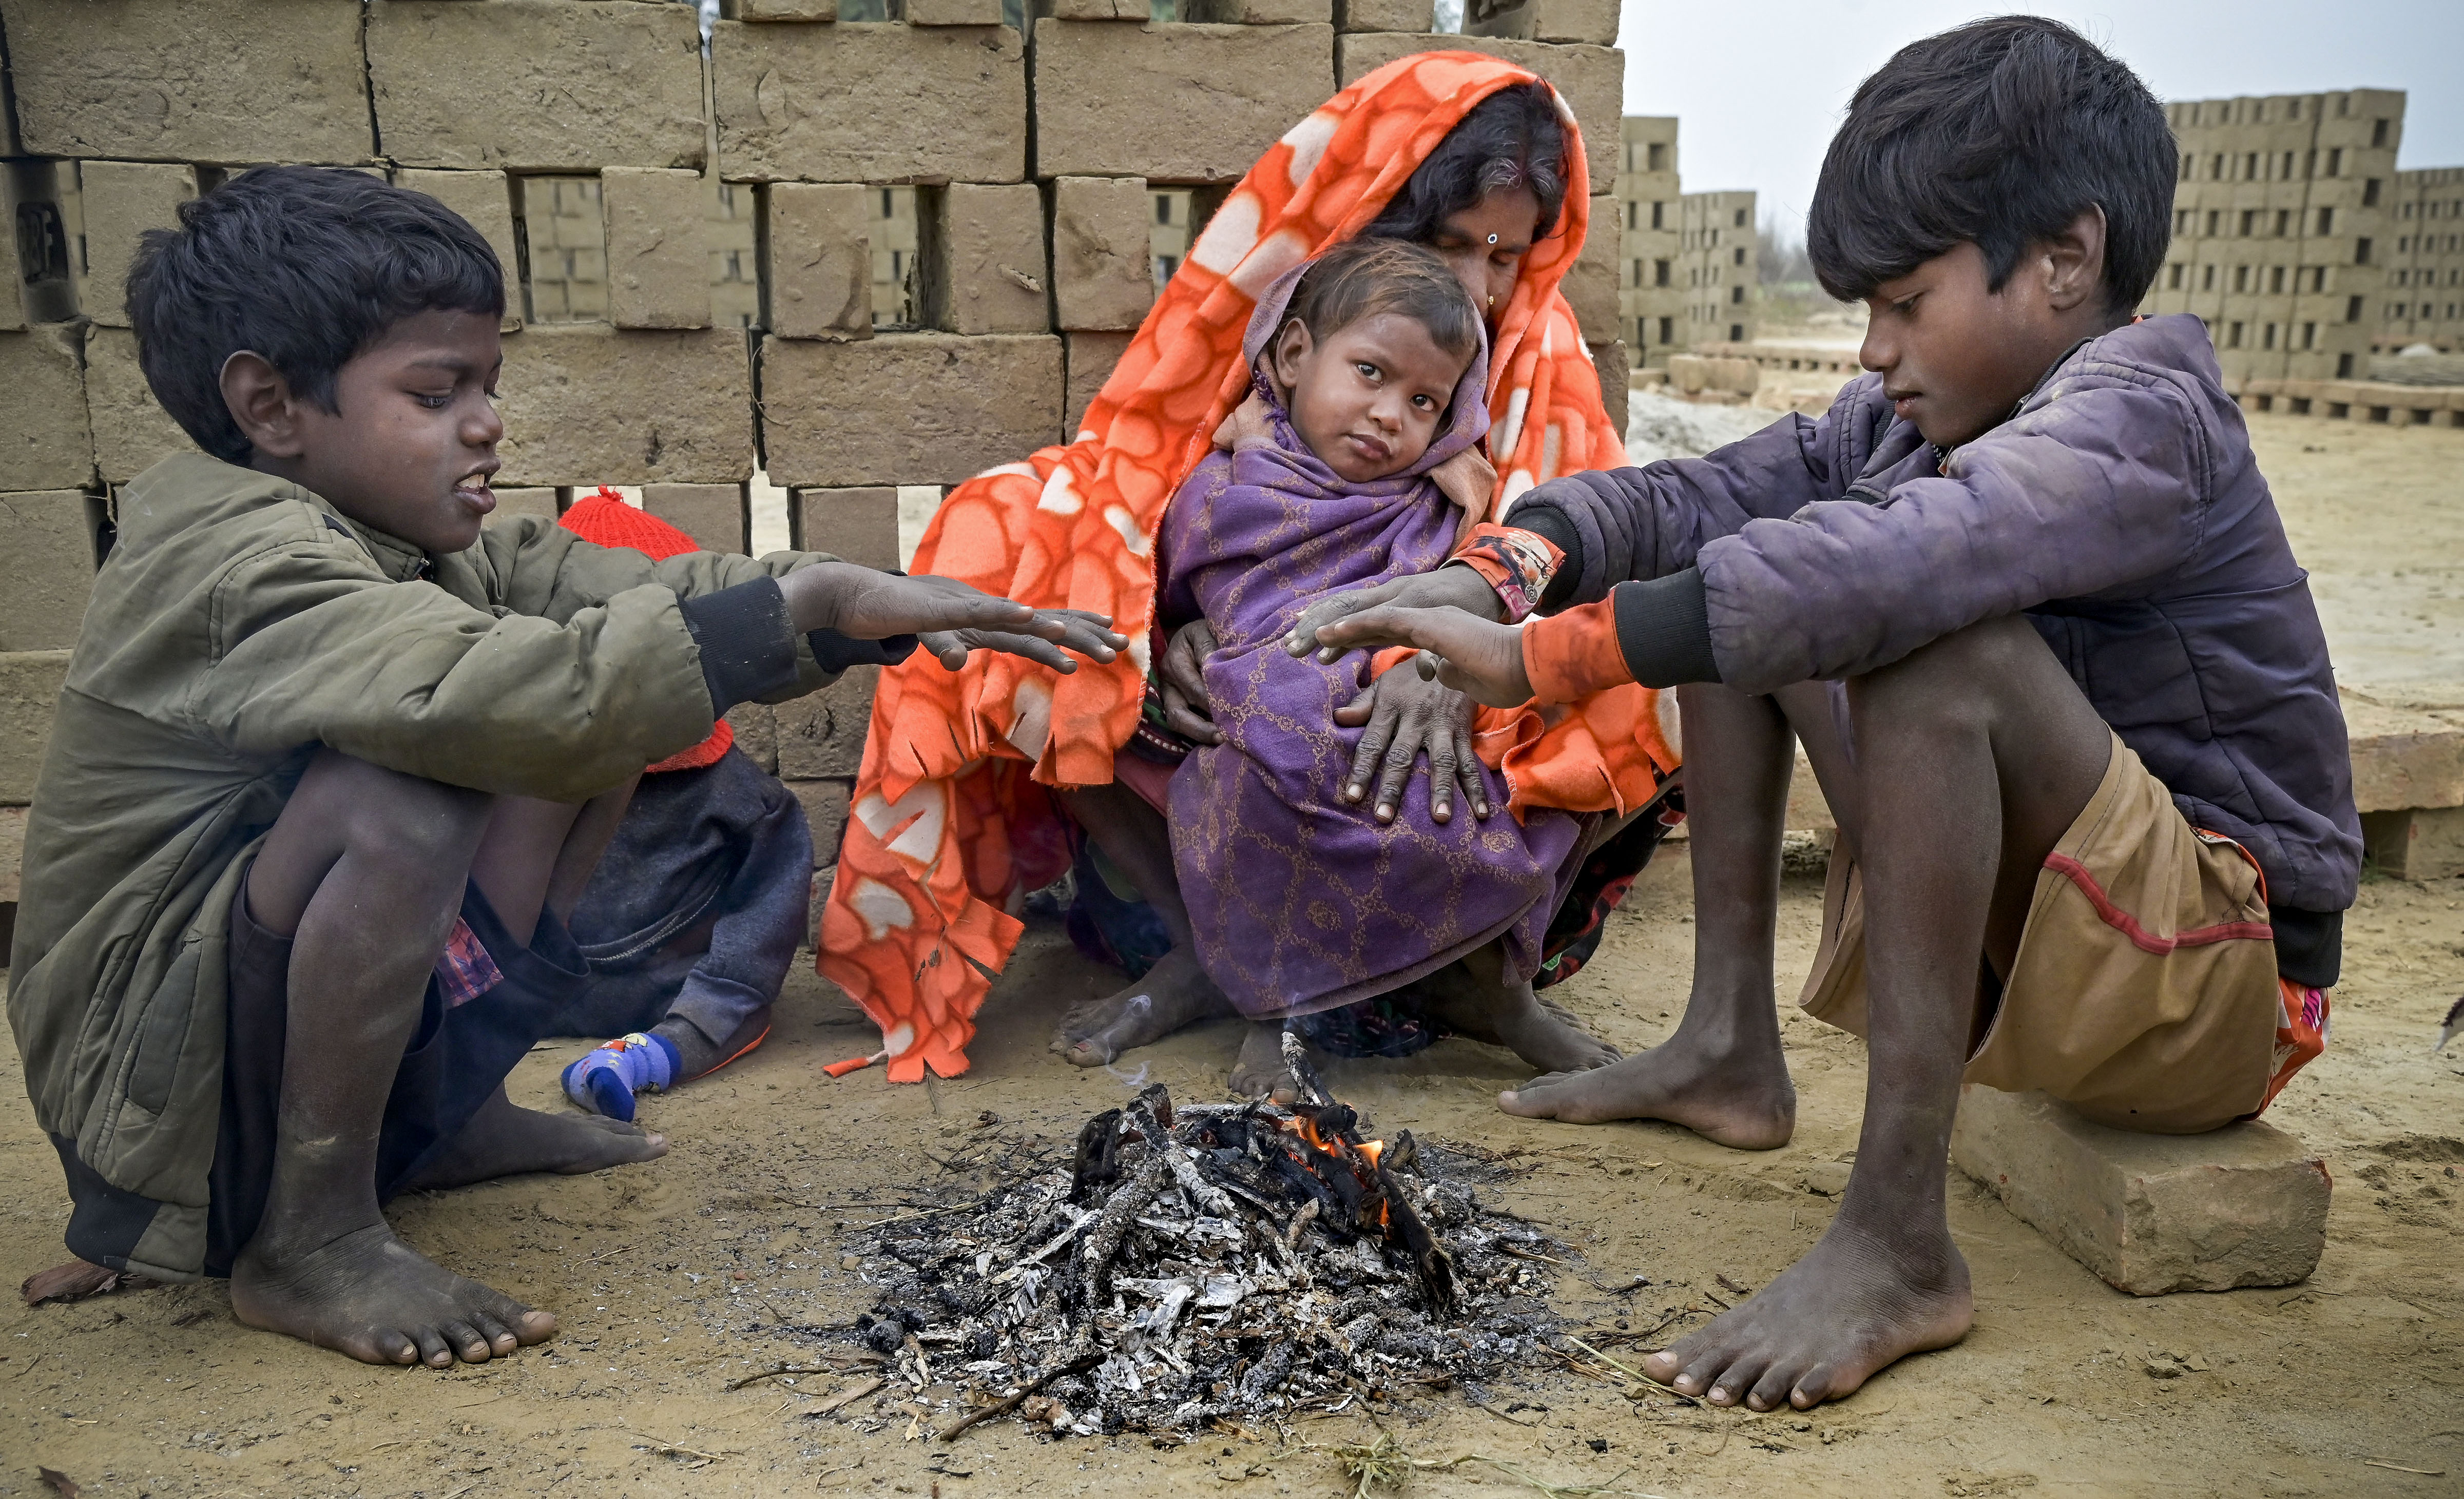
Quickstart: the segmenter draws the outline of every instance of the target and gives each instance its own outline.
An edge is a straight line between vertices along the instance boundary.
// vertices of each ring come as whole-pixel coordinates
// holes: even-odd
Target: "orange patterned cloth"
[[[1063,676],[1017,657],[980,652],[955,675],[922,655],[883,673],[844,848],[821,928],[819,970],[847,989],[883,1030],[891,1081],[964,1073],[976,1011],[1020,934],[1016,902],[1067,867],[1059,812],[1045,787],[1104,784],[1137,722],[1151,659],[1155,537],[1166,504],[1250,385],[1241,348],[1255,298],[1287,270],[1366,228],[1467,111],[1494,91],[1536,77],[1500,59],[1451,51],[1408,56],[1364,76],[1304,119],[1265,154],[1209,221],[1087,413],[1076,441],[971,478],[947,496],[919,545],[912,566],[1033,604],[1107,613],[1133,643],[1120,662]],[[1566,198],[1557,231],[1532,248],[1492,337],[1489,453],[1500,474],[1489,518],[1536,482],[1624,462],[1622,438],[1605,414],[1596,373],[1559,285],[1581,252],[1590,198],[1578,129],[1560,98],[1569,136]],[[1651,691],[1627,685],[1566,706],[1480,711],[1476,750],[1507,778],[1510,807],[1625,812],[1645,804],[1676,761]]]

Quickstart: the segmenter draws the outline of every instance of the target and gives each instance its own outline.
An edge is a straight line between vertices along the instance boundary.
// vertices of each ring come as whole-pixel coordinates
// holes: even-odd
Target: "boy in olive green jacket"
[[[503,279],[486,241],[440,204],[351,171],[275,167],[252,171],[182,207],[179,230],[151,232],[129,278],[129,306],[148,383],[205,452],[165,459],[131,484],[69,669],[28,833],[9,1006],[36,1114],[61,1157],[74,1201],[67,1246],[84,1262],[171,1280],[228,1273],[239,1318],[374,1362],[480,1360],[550,1336],[556,1319],[437,1267],[393,1236],[379,1205],[403,1187],[454,1185],[518,1171],[585,1171],[662,1154],[661,1138],[606,1119],[516,1108],[502,1081],[585,972],[564,923],[643,768],[701,741],[732,705],[810,692],[850,663],[896,659],[913,635],[953,666],[982,646],[1071,669],[1061,645],[1105,662],[1125,642],[1092,617],[1037,612],[943,578],[895,576],[809,554],[646,558],[531,519],[489,529]]]

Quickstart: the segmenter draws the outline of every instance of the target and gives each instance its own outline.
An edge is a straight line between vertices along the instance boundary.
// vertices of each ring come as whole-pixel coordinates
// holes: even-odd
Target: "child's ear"
[[[1296,316],[1287,322],[1268,351],[1269,371],[1280,388],[1287,393],[1296,388],[1302,365],[1313,348],[1313,340],[1306,323]]]
[[[286,378],[260,354],[244,349],[229,356],[221,371],[219,384],[228,411],[256,452],[278,459],[298,457],[303,446],[297,401]]]
[[[2067,314],[2099,295],[2104,279],[2107,222],[2101,206],[2091,205],[2041,247],[2048,264],[2047,295],[2054,311]]]

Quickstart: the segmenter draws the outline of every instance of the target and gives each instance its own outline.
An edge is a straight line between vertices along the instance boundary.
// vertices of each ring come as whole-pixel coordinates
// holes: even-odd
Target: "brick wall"
[[[1616,413],[1625,402],[1616,181],[1623,69],[1613,0],[1482,1],[1476,36],[1433,36],[1430,0],[731,0],[703,50],[693,5],[654,0],[0,0],[10,84],[0,216],[22,273],[0,312],[0,905],[15,898],[15,842],[118,486],[188,443],[145,390],[120,288],[140,233],[171,221],[181,202],[259,163],[357,166],[439,198],[479,228],[508,268],[500,510],[542,515],[604,482],[716,548],[796,545],[891,566],[946,487],[1067,436],[1207,213],[1263,150],[1344,83],[1395,56],[1457,45],[1513,58],[1552,80],[1590,127],[1593,243],[1570,288]],[[833,862],[873,690],[869,672],[803,704],[737,710],[739,745],[793,783],[813,819],[819,860]]]

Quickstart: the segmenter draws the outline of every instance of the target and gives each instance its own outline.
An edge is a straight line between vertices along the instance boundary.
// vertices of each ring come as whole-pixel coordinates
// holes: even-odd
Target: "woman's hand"
[[[1212,746],[1223,743],[1223,735],[1211,720],[1211,705],[1203,676],[1203,661],[1219,647],[1219,641],[1208,622],[1202,618],[1186,624],[1172,635],[1158,670],[1158,695],[1169,729],[1198,745]]]
[[[1473,701],[1499,708],[1519,706],[1533,699],[1533,688],[1524,663],[1521,630],[1476,617],[1459,608],[1423,608],[1386,604],[1353,613],[1323,627],[1316,637],[1335,650],[1412,646],[1424,652],[1417,664],[1426,674],[1434,658],[1436,682],[1468,695]]]
[[[1433,572],[1392,580],[1376,587],[1328,596],[1308,606],[1286,638],[1286,650],[1296,658],[1315,652],[1320,663],[1331,663],[1354,642],[1336,644],[1322,633],[1331,623],[1384,605],[1406,609],[1455,609],[1485,621],[1503,620],[1506,605],[1483,576],[1468,566],[1441,566]]]
[[[1367,689],[1332,715],[1342,727],[1366,726],[1341,794],[1344,801],[1356,804],[1368,796],[1372,773],[1377,774],[1374,815],[1381,824],[1394,821],[1415,762],[1424,753],[1429,767],[1431,815],[1440,824],[1450,822],[1458,783],[1477,818],[1485,819],[1491,812],[1484,776],[1471,744],[1472,705],[1462,693],[1399,665],[1379,676]]]

